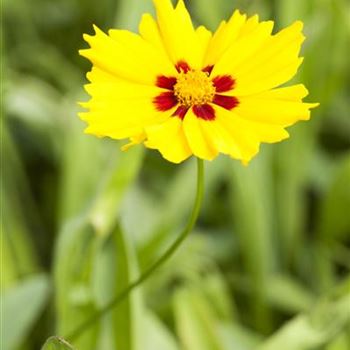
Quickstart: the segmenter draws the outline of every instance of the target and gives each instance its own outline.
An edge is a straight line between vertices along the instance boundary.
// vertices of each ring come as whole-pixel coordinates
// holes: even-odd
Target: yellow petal
[[[220,25],[217,31],[215,32],[211,41],[209,44],[207,52],[205,59],[204,66],[210,65],[214,65],[228,48],[234,43],[246,21],[246,16],[241,14],[237,9],[233,14],[228,22],[223,21]]]
[[[286,87],[278,88],[270,90],[253,95],[253,96],[258,98],[273,99],[283,100],[290,101],[300,101],[309,94],[308,90],[306,88],[303,84],[296,84],[298,85],[294,85]]]
[[[161,36],[165,47],[171,59],[174,64],[181,60],[185,60],[192,68],[199,69],[202,67],[203,60],[201,44],[192,23],[191,18],[184,4],[183,0],[179,0],[175,9],[174,9],[170,0],[153,0],[156,8],[157,15],[157,19]]]
[[[145,40],[139,35],[126,30],[119,30],[113,29],[109,31],[110,37],[116,41],[116,42],[129,50],[132,58],[136,60],[140,67],[140,59],[142,59],[142,63],[141,66],[146,70],[151,70],[149,71],[157,75],[160,71],[164,75],[171,75],[176,73],[176,70],[171,61],[165,56],[163,51],[158,48],[156,48]]]
[[[233,142],[229,143],[226,136],[226,151],[230,149],[230,152],[224,152],[225,147],[220,149],[221,152],[230,154],[234,158],[240,159],[246,163],[248,162],[258,153],[260,144],[262,142],[272,143],[281,141],[288,137],[288,133],[280,125],[270,125],[262,123],[254,122],[240,118],[234,111],[230,111],[216,106],[216,118],[212,123],[216,123],[231,136]]]
[[[81,119],[85,120],[90,126],[85,130],[88,133],[120,139],[132,137],[143,132],[144,127],[160,122],[166,119],[168,115],[162,112],[157,111],[152,101],[154,97],[158,95],[161,89],[151,86],[136,84],[122,80],[115,79],[110,81],[94,82],[85,86],[92,98],[82,106],[90,110],[80,114]]]
[[[200,56],[204,59],[206,53],[212,37],[212,33],[207,29],[203,26],[199,26],[196,30],[196,34],[198,39],[198,42],[200,46]],[[203,60],[202,67],[205,67],[204,61]]]
[[[230,129],[225,122],[225,119],[218,115],[217,115],[214,121],[209,121],[201,123],[202,129],[206,137],[216,150],[221,153],[229,155],[236,159],[242,159],[243,157],[240,146],[237,142],[234,136],[230,131]],[[217,106],[213,106],[214,109]]]
[[[86,75],[87,79],[91,82],[102,82],[119,81],[123,79],[119,78],[115,75],[107,72],[95,66],[93,66],[91,70]]]
[[[139,134],[132,137],[130,137],[130,142],[127,144],[121,147],[122,152],[123,151],[126,151],[130,149],[132,147],[136,145],[141,143],[142,142],[146,139],[146,134],[143,132]]]
[[[243,61],[229,69],[229,73],[233,75],[236,80],[236,85],[235,92],[237,96],[246,95],[255,93],[273,88],[282,84],[291,79],[295,74],[302,60],[298,58],[301,46],[305,38],[302,33],[303,23],[298,21],[275,35],[271,36],[260,48],[253,56],[248,57]]]
[[[223,128],[227,132],[232,141],[230,142],[237,146],[235,152],[231,145],[231,150],[228,154],[232,157],[238,159],[243,160],[247,162],[251,159],[258,153],[259,149],[259,142],[255,135],[251,135],[250,129],[247,128],[247,124],[243,122],[232,113],[224,109],[218,107],[216,110],[216,117],[215,122]],[[225,142],[229,145],[227,141]]]
[[[137,35],[127,31],[111,30],[109,36],[104,33],[95,26],[95,36],[84,35],[84,39],[90,44],[90,49],[80,50],[80,54],[88,59],[96,66],[102,70],[123,79],[145,84],[153,85],[158,75],[163,74],[174,74],[175,70],[172,64],[166,59],[150,44]],[[139,63],[142,56],[142,64]]]
[[[288,100],[257,96],[239,97],[240,104],[235,108],[234,112],[241,117],[248,120],[270,124],[277,124],[285,127],[293,124],[299,120],[308,120],[310,117],[310,109],[315,107],[319,104],[296,102],[292,100]]]
[[[249,34],[257,27],[259,23],[259,19],[258,15],[254,15],[247,20],[241,28],[240,33],[239,31],[238,39],[244,36]]]
[[[246,35],[242,36],[237,40],[233,42],[225,52],[219,59],[217,63],[216,63],[212,72],[213,76],[217,75],[221,75],[230,74],[236,79],[236,74],[237,72],[236,67],[249,58],[254,57],[256,52],[261,48],[268,38],[269,38],[273,28],[273,21],[268,21],[266,22],[262,22],[258,25]]]
[[[137,84],[123,80],[118,80],[114,79],[109,81],[101,82],[94,82],[84,85],[85,89],[92,98],[89,102],[89,107],[93,108],[95,103],[100,104],[109,104],[113,105],[115,101],[122,100],[129,101],[130,104],[132,104],[133,100],[140,98],[148,98],[152,101],[154,97],[165,91],[155,86]]]
[[[272,72],[268,72],[264,71],[257,74],[255,80],[248,76],[246,79],[242,77],[236,80],[236,87],[232,90],[232,94],[239,97],[244,96],[260,93],[258,92],[266,91],[282,84],[290,80],[297,73],[299,66],[303,63],[303,58],[298,58],[292,62],[287,65],[275,70]]]
[[[163,123],[146,128],[147,141],[145,143],[146,147],[159,150],[163,157],[168,160],[174,163],[179,163],[188,158],[192,153],[188,145],[183,129],[183,124],[180,118],[176,117],[170,117]]]
[[[160,51],[163,55],[168,57],[168,55],[165,49],[159,29],[157,22],[154,19],[150,14],[144,14],[140,22],[139,27],[139,32],[143,39],[150,43],[152,45]]]
[[[139,125],[143,123],[148,124],[164,119],[164,112],[158,112],[154,107],[151,101],[147,98],[139,98],[131,101],[127,100],[109,101],[87,102],[84,107],[91,110],[88,112],[83,112],[84,120],[91,122],[104,122],[121,123],[131,125]]]
[[[130,138],[143,133],[144,129],[147,125],[152,125],[154,120],[148,120],[148,122],[144,121],[140,122],[128,120],[123,119],[120,115],[105,114],[107,112],[87,112],[79,114],[80,118],[88,123],[88,126],[85,130],[85,132],[91,134],[99,136],[107,136],[115,139],[119,139]],[[161,120],[154,122],[156,123],[161,122]]]
[[[124,123],[117,121],[103,119],[103,115],[94,113],[93,114],[84,112],[86,113],[80,113],[78,114],[81,119],[85,121],[88,121],[88,125],[84,131],[87,135],[88,134],[94,135],[100,137],[108,137],[119,140],[121,139],[130,138],[143,132],[143,129],[140,125],[139,127],[130,125],[128,123]]]
[[[207,134],[207,130],[204,125],[211,122],[196,117],[193,113],[191,108],[187,113],[183,121],[183,125],[188,144],[194,155],[202,159],[211,160],[215,158],[218,154],[218,151],[215,145],[211,141]]]

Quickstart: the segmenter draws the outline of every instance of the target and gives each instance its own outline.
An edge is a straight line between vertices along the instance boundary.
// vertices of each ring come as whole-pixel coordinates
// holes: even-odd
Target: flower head
[[[173,8],[170,0],[154,0],[157,14],[156,20],[146,13],[142,18],[139,28],[139,35],[128,31],[111,29],[106,35],[94,25],[95,36],[84,35],[84,39],[90,44],[90,48],[81,50],[80,54],[88,58],[93,64],[92,70],[87,74],[90,83],[85,86],[92,99],[82,105],[89,110],[79,115],[88,123],[87,133],[119,139],[131,139],[124,149],[141,142],[148,148],[156,149],[169,161],[179,163],[192,155],[210,160],[222,153],[247,163],[256,155],[262,142],[275,143],[287,138],[288,134],[285,128],[300,120],[309,120],[310,109],[319,105],[301,102],[308,92],[302,84],[280,87],[294,76],[303,59],[298,57],[304,37],[301,31],[303,26],[299,20],[276,34],[272,34],[273,21],[259,22],[257,15],[249,18],[236,10],[227,22],[223,21],[214,35],[203,26],[195,28],[182,0]]]

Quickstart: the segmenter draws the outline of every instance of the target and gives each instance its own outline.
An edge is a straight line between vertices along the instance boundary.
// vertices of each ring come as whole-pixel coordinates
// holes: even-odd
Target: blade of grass
[[[63,339],[59,337],[53,336],[54,337],[50,337],[45,343],[41,349],[42,350],[74,350],[74,348]]]
[[[304,314],[300,314],[287,323],[278,331],[257,348],[257,350],[276,350],[280,349],[291,350],[311,350],[329,343],[331,340],[336,338],[344,329],[350,325],[350,315],[349,311],[350,299],[350,280],[347,280],[342,287],[336,292],[335,296],[331,296],[327,298],[320,300],[310,313]]]
[[[174,308],[177,331],[184,349],[189,350],[223,350],[222,345],[217,333],[216,326],[216,320],[213,311],[205,301],[201,293],[190,288],[182,288],[177,291],[174,297]]]
[[[96,311],[96,306],[92,292],[92,266],[94,259],[96,248],[96,236],[94,231],[84,216],[66,223],[60,233],[56,248],[54,264],[55,289],[56,323],[56,330],[55,334],[63,335],[71,331],[84,320]],[[79,349],[89,350],[94,350],[96,346],[99,327],[97,322],[73,344]]]
[[[133,250],[130,238],[117,226],[112,233],[107,237],[101,237],[95,259],[93,277],[93,289],[97,305],[102,308],[115,298],[116,295],[133,281],[138,274],[138,268],[135,254]],[[144,309],[141,297],[141,290],[139,289],[123,300],[116,309],[102,318],[95,321],[102,324],[99,344],[99,348],[103,349],[107,348],[131,350],[141,349],[142,340],[140,338],[140,331],[144,326]],[[89,328],[85,331],[89,332]]]
[[[50,288],[49,281],[46,275],[40,274],[42,275],[34,275],[25,279],[17,285],[10,288],[2,295],[1,306],[2,318],[0,335],[1,333],[1,348],[4,350],[8,350],[17,349],[20,345],[24,344],[31,330],[44,308],[48,299]]]
[[[240,163],[230,162],[229,185],[230,183],[230,199],[233,217],[233,228],[232,233],[237,236],[244,266],[243,273],[247,274],[247,278],[251,280],[251,284],[253,300],[250,305],[250,314],[252,316],[255,327],[263,332],[271,331],[271,314],[267,304],[267,286],[269,274],[273,272],[276,268],[276,259],[273,243],[273,228],[272,224],[273,212],[273,204],[270,163],[270,159],[268,153],[260,155],[258,159],[254,160],[248,167],[242,167]]]

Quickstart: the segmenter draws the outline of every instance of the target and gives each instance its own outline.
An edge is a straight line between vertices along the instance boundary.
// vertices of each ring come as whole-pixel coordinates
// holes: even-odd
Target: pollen
[[[176,83],[174,86],[174,93],[179,103],[184,106],[189,107],[196,105],[203,105],[207,103],[212,101],[215,95],[216,89],[207,72],[200,71],[196,70],[190,70],[187,72],[181,72],[178,74]]]

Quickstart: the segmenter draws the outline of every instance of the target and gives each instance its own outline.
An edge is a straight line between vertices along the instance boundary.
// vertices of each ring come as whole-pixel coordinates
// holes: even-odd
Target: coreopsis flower
[[[91,45],[79,53],[89,59],[94,66],[87,76],[90,83],[85,86],[92,99],[82,105],[89,110],[79,115],[88,123],[87,133],[119,139],[129,139],[130,143],[123,147],[124,151],[134,144],[142,143],[149,148],[158,150],[165,159],[178,164],[192,155],[209,161],[222,153],[247,163],[256,155],[262,142],[273,143],[286,139],[289,133],[284,129],[300,120],[309,120],[310,109],[318,105],[301,101],[309,93],[303,84],[280,87],[295,75],[303,59],[298,56],[304,37],[302,33],[303,23],[299,21],[273,35],[273,21],[259,21],[257,14],[250,18],[236,10],[227,22],[223,21],[214,34],[202,26],[195,28],[182,0],[173,8],[171,0],[154,0],[157,15],[155,20],[149,13],[142,16],[138,34],[123,30],[112,29],[106,34],[95,26],[95,36],[84,35],[84,39]]]

